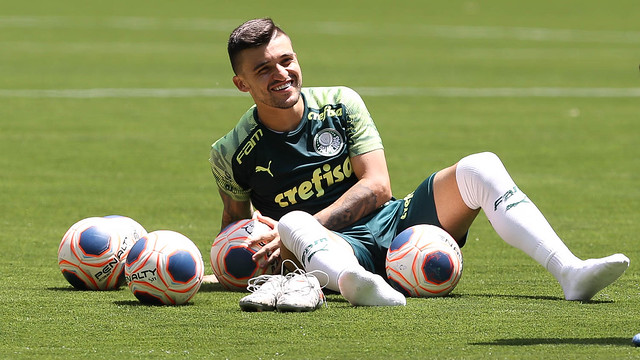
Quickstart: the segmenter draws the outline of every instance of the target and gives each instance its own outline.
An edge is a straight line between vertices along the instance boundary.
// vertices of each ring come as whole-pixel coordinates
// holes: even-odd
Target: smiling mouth
[[[281,91],[286,90],[293,86],[293,81],[291,80],[283,84],[273,88],[271,88],[275,91]]]

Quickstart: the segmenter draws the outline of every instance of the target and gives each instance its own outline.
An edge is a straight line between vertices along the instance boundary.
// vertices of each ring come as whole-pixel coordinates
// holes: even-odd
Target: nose
[[[279,64],[276,65],[276,70],[274,76],[277,79],[286,79],[288,75],[288,71],[287,68]]]

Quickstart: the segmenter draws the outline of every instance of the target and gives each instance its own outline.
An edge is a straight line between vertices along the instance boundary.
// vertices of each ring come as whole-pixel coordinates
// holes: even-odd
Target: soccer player
[[[223,203],[222,228],[236,220],[253,217],[271,225],[274,230],[255,240],[268,243],[255,255],[256,260],[267,253],[269,263],[279,257],[292,259],[308,272],[313,272],[328,289],[340,292],[352,305],[405,305],[405,297],[387,284],[384,272],[385,254],[392,240],[399,232],[415,224],[431,224],[444,228],[463,247],[469,229],[480,210],[484,211],[498,235],[509,244],[523,251],[544,267],[557,279],[567,300],[588,300],[623,274],[630,261],[625,255],[617,254],[598,259],[581,260],[568,249],[537,208],[513,181],[498,157],[491,153],[473,154],[430,176],[404,199],[393,199],[381,138],[365,105],[357,93],[345,87],[303,88],[301,68],[289,37],[269,19],[254,19],[242,24],[232,32],[228,42],[228,51],[234,73],[233,83],[242,92],[249,92],[255,103],[230,132],[212,145],[210,163]],[[283,291],[283,278],[277,279],[240,301],[244,310],[273,309]],[[306,310],[314,309],[322,296],[316,294],[308,305],[300,305]],[[319,282],[314,280],[310,286],[317,290]],[[323,280],[320,271],[328,276]]]

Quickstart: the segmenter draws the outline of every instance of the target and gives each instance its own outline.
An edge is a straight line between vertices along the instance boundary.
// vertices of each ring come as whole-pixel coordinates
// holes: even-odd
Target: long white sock
[[[472,209],[482,208],[498,235],[507,243],[523,251],[547,269],[559,282],[568,300],[588,300],[596,293],[619,277],[628,266],[628,258],[620,254],[600,259],[591,259],[585,262],[576,257],[566,246],[551,227],[540,211],[516,185],[497,156],[491,153],[479,153],[464,158],[457,164],[456,177],[461,195],[467,206]]]
[[[353,305],[372,305],[383,306],[404,305],[406,301],[403,295],[394,289],[380,276],[366,271],[358,262],[354,254],[347,249],[341,247],[330,239],[331,235],[312,215],[299,211],[294,211],[287,214],[280,219],[278,225],[278,231],[283,245],[293,253],[307,272],[318,270],[328,274],[327,288],[334,291],[338,291]],[[327,279],[318,279],[323,284]]]

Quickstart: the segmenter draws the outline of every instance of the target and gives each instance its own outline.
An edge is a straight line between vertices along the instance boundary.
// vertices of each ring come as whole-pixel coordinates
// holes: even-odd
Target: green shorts
[[[379,274],[386,279],[385,264],[387,250],[395,237],[406,228],[419,224],[428,224],[442,227],[438,219],[433,194],[433,183],[434,173],[419,185],[414,192],[410,193],[402,199],[393,199],[378,210],[349,227],[343,229],[336,233],[342,237],[351,245],[360,264],[368,271]],[[462,247],[466,241],[466,237],[458,244]]]

